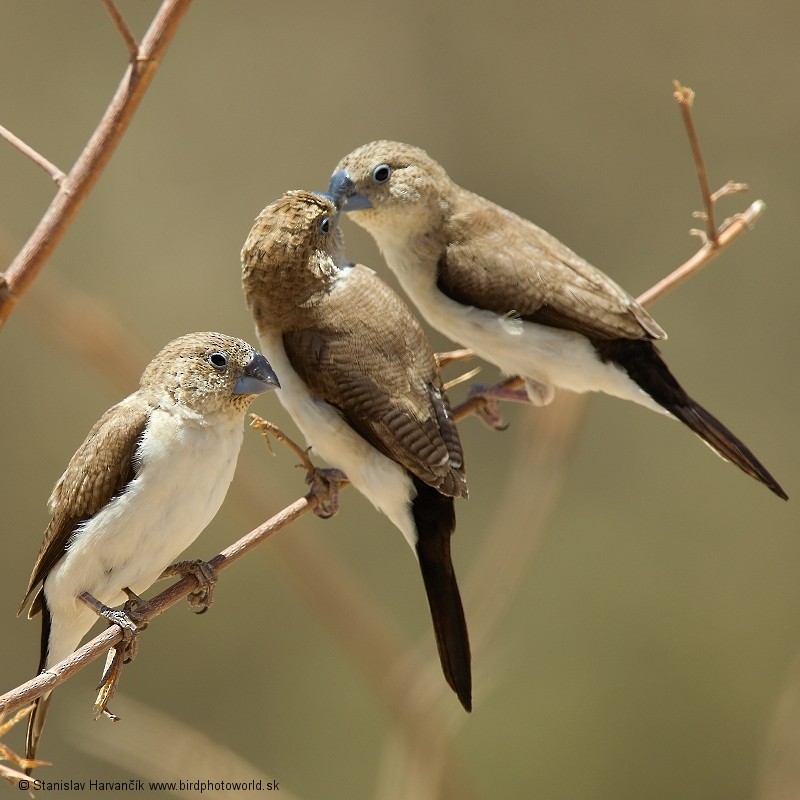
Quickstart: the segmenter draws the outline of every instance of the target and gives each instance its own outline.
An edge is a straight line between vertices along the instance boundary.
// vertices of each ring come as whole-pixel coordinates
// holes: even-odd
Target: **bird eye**
[[[376,184],[382,184],[389,180],[392,171],[391,167],[386,163],[382,163],[375,167],[372,172],[372,178]]]
[[[319,225],[319,229],[323,234],[327,234],[330,229],[330,218],[326,216],[321,219]]]
[[[224,371],[228,365],[228,359],[226,355],[220,352],[216,352],[211,354],[208,358],[209,363],[218,371]]]

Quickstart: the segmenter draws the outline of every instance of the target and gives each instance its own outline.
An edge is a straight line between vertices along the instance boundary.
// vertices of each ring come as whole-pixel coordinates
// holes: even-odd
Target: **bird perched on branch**
[[[442,167],[419,148],[390,141],[376,141],[356,149],[340,161],[331,179],[329,191],[373,238],[409,297],[432,326],[506,372],[524,378],[524,392],[494,391],[495,396],[543,405],[551,402],[556,387],[578,392],[601,391],[678,418],[713,449],[785,500],[788,495],[748,448],[716,418],[688,396],[664,363],[654,343],[667,335],[642,306],[613,281],[538,226],[455,184]]]
[[[54,488],[49,502],[51,518],[19,614],[33,595],[29,618],[42,612],[40,673],[70,656],[99,616],[135,631],[136,627],[124,613],[110,609],[147,590],[210,522],[221,505],[233,476],[242,440],[245,411],[256,395],[279,386],[278,379],[265,357],[241,340],[210,331],[181,336],[164,347],[145,369],[138,390],[108,410],[93,427]],[[28,724],[26,758],[34,760],[51,696],[49,692],[37,699]],[[191,563],[184,562],[189,572],[195,572]]]
[[[471,708],[471,668],[467,630],[450,554],[450,539],[455,527],[454,497],[467,497],[461,445],[432,351],[420,326],[403,301],[368,268],[347,262],[335,204],[324,196],[292,191],[262,210],[242,250],[243,288],[261,347],[282,377],[281,401],[314,450],[337,469],[343,470],[350,482],[398,527],[418,557],[445,677],[467,711]]]

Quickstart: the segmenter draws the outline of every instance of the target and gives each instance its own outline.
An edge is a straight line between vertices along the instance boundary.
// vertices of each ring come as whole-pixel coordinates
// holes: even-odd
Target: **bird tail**
[[[743,471],[765,485],[780,498],[788,499],[786,492],[746,445],[708,411],[693,400],[677,382],[652,342],[644,340],[618,340],[609,342],[594,342],[602,360],[618,364],[638,386],[657,403],[693,431],[724,459],[732,462]]]
[[[28,719],[28,723],[26,737],[26,752],[25,756],[26,760],[31,761],[35,760],[38,747],[51,698],[53,692],[49,692],[35,699],[33,709]],[[26,766],[24,771],[29,776],[32,771],[32,766]]]
[[[35,760],[52,693],[49,692],[35,699],[33,708],[28,719],[26,738],[26,760]],[[40,649],[40,659],[37,674],[41,673],[47,666],[51,626],[51,615],[44,597],[40,595],[40,608],[42,615],[42,625]],[[26,774],[30,776],[32,767],[25,767]]]
[[[416,549],[432,620],[441,664],[445,678],[467,711],[471,711],[471,658],[467,627],[450,553],[450,539],[455,527],[454,500],[414,477],[417,494],[412,506],[418,536]]]

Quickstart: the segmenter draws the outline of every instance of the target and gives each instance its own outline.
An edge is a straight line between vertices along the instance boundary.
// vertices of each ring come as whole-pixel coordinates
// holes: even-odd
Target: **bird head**
[[[388,235],[392,229],[400,235],[408,235],[415,227],[421,230],[435,230],[450,204],[450,196],[454,185],[443,168],[419,148],[402,143],[380,140],[361,146],[342,159],[337,166],[330,180],[329,193],[336,204],[346,212],[352,213],[354,221],[375,235],[382,231]]]
[[[313,295],[330,287],[335,280],[340,267],[345,266],[344,240],[338,221],[338,209],[330,196],[303,191],[290,191],[264,209],[256,220],[242,250],[243,287],[248,304],[268,324],[280,325],[282,321],[295,316],[300,307],[308,303]]]
[[[167,344],[150,363],[143,373],[140,384],[141,389],[158,394],[161,403],[183,406],[200,414],[222,411],[242,412],[258,394],[280,387],[278,378],[266,358],[243,340],[215,332],[197,332],[180,337]]]

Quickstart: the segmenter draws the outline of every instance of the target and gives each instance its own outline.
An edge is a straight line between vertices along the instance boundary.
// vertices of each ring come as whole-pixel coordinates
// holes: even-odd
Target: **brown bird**
[[[455,527],[454,497],[467,497],[462,448],[431,348],[420,326],[403,301],[370,270],[347,261],[334,203],[324,196],[292,191],[262,210],[242,250],[244,292],[262,349],[281,375],[281,401],[315,451],[336,468],[343,470],[350,482],[399,528],[418,557],[445,679],[468,711],[471,707],[471,672],[468,633],[450,553],[450,539]]]
[[[524,377],[524,393],[497,393],[507,399],[524,399],[540,406],[551,402],[556,387],[578,392],[602,391],[677,418],[722,456],[787,500],[786,493],[750,450],[732,432],[684,391],[663,361],[654,341],[667,338],[665,332],[636,300],[605,275],[540,227],[453,183],[443,168],[418,147],[378,140],[357,149],[340,161],[331,179],[329,191],[358,224],[370,232],[405,291],[432,326],[506,372]]]
[[[42,630],[39,674],[68,657],[100,616],[124,625],[125,618],[110,608],[146,590],[211,521],[224,499],[233,476],[243,436],[244,413],[255,396],[280,385],[266,358],[242,340],[209,331],[182,336],[165,346],[143,372],[138,390],[108,410],[95,424],[54,487],[48,504],[52,515],[19,612],[33,596],[29,617],[42,613]],[[49,692],[37,700],[28,722],[26,758],[34,760],[51,697]]]

